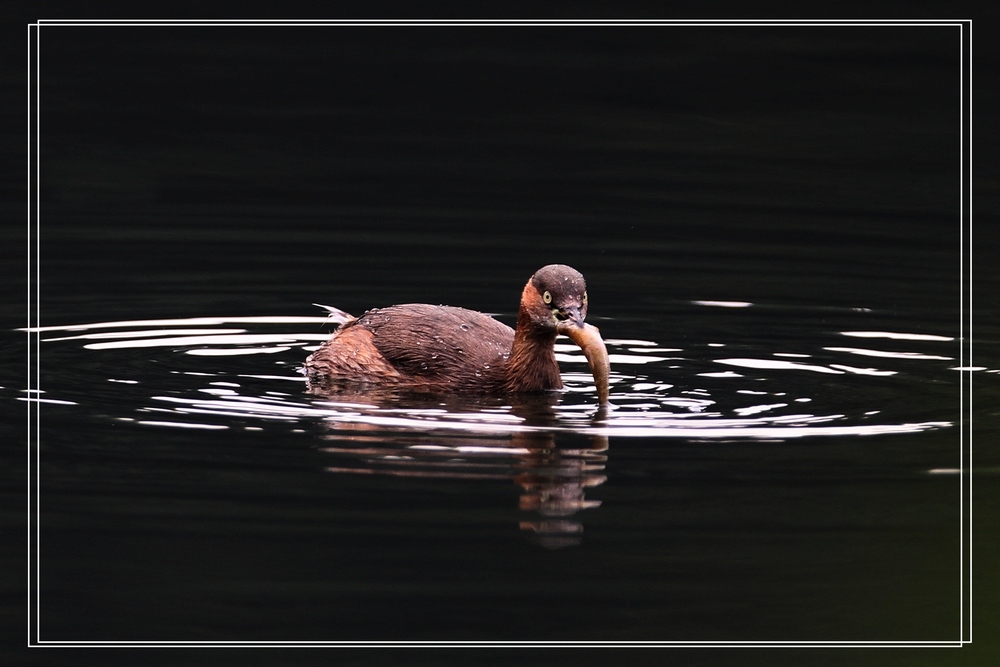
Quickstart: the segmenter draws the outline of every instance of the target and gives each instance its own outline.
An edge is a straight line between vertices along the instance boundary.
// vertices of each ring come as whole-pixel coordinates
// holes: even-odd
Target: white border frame
[[[681,20],[643,19],[520,20],[412,19],[277,20],[271,19],[184,19],[144,20],[118,19],[40,19],[28,25],[27,56],[27,116],[28,126],[27,181],[28,185],[27,304],[28,353],[27,358],[27,457],[28,545],[27,646],[34,647],[91,648],[305,648],[314,647],[371,648],[658,648],[932,648],[961,647],[972,643],[972,481],[969,473],[972,463],[972,370],[972,283],[972,19],[841,19],[819,20],[781,19],[685,19]],[[41,639],[40,582],[40,449],[38,440],[40,427],[40,402],[36,400],[40,391],[40,195],[40,33],[42,26],[110,26],[135,27],[194,26],[312,27],[395,26],[503,27],[507,26],[646,27],[783,27],[844,26],[893,27],[958,27],[960,31],[959,101],[960,105],[959,205],[960,225],[960,366],[959,417],[960,475],[960,555],[959,638],[951,641],[370,641],[76,641],[46,640]]]

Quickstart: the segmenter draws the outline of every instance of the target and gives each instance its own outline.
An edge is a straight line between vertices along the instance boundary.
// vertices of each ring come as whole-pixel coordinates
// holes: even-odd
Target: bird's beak
[[[609,359],[605,344],[597,327],[583,322],[578,309],[566,308],[567,314],[571,311],[575,311],[568,319],[558,323],[556,328],[557,332],[568,337],[582,349],[588,361],[594,378],[600,404],[603,406],[609,404],[609,382],[610,366]]]
[[[580,307],[574,306],[568,306],[563,308],[558,309],[557,319],[574,325],[578,328],[584,328],[585,325],[583,316],[580,311]]]

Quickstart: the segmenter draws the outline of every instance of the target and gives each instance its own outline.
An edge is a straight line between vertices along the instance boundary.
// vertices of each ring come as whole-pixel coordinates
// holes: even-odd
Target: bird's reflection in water
[[[590,447],[583,449],[559,448],[551,436],[524,445],[529,451],[517,464],[518,469],[513,479],[524,490],[518,503],[521,510],[537,513],[541,517],[520,521],[520,528],[531,533],[538,544],[552,549],[581,543],[582,523],[571,518],[580,510],[599,506],[601,501],[585,499],[585,489],[602,484],[607,479],[602,473],[605,468],[607,444],[607,436],[591,436]]]
[[[556,426],[567,426],[557,413],[558,395],[549,394],[512,399],[489,397],[467,399],[391,394],[354,394],[324,391],[321,395],[337,405],[349,406],[364,416],[382,416],[387,420],[332,420],[325,423],[330,432],[319,437],[331,443],[321,450],[338,457],[338,465],[328,466],[326,471],[339,474],[362,474],[446,480],[510,480],[522,489],[517,507],[530,514],[518,523],[533,542],[547,548],[561,548],[582,543],[583,524],[575,518],[579,511],[600,506],[600,501],[585,498],[586,489],[603,484],[608,445],[608,437],[550,430]],[[469,432],[438,430],[430,422],[427,427],[393,424],[393,417],[417,417],[444,412],[470,419]],[[517,423],[515,432],[489,433],[499,417],[504,424]],[[476,433],[477,414],[486,434]]]

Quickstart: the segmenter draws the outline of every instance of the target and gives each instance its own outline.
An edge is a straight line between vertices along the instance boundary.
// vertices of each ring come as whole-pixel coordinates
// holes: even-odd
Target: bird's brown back
[[[363,328],[372,333],[372,342],[385,359],[403,375],[423,378],[432,383],[441,383],[455,389],[470,388],[491,390],[502,381],[502,373],[515,338],[513,329],[486,315],[463,308],[422,304],[403,304],[369,311],[349,325]]]

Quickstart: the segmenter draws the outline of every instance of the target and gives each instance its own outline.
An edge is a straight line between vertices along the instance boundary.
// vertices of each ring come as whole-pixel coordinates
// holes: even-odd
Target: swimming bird
[[[305,360],[304,370],[311,383],[326,387],[346,385],[453,393],[498,394],[555,390],[563,387],[554,351],[556,336],[563,333],[583,349],[594,377],[600,405],[608,404],[609,364],[606,348],[597,328],[585,322],[588,306],[586,283],[581,273],[566,265],[551,264],[536,271],[522,290],[516,325],[514,329],[482,313],[458,307],[423,304],[406,304],[373,309],[342,323],[326,342]]]

